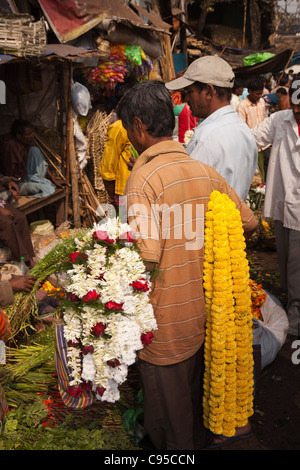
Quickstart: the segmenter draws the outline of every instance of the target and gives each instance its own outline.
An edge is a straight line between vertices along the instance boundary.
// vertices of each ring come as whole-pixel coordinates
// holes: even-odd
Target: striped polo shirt
[[[254,214],[225,181],[213,168],[189,157],[181,143],[170,140],[166,140],[153,145],[140,155],[128,180],[125,191],[129,224],[138,236],[138,242],[143,260],[158,263],[158,272],[153,281],[151,299],[158,327],[155,331],[152,343],[144,347],[139,354],[140,359],[158,365],[174,364],[188,359],[200,348],[204,341],[206,316],[203,289],[204,219],[211,192],[215,190],[227,193],[240,210],[245,230],[252,230],[257,224]]]

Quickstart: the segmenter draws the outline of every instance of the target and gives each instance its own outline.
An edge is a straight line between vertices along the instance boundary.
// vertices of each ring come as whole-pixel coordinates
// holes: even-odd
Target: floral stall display
[[[220,434],[230,437],[234,435],[236,427],[241,427],[247,424],[249,418],[253,413],[253,389],[254,385],[253,372],[254,364],[252,350],[252,327],[251,294],[249,283],[249,268],[246,256],[243,229],[239,211],[227,195],[214,191],[211,195],[206,216],[204,254],[204,284],[207,315],[207,322],[205,344],[204,396],[203,401],[205,427],[215,434]]]
[[[149,344],[153,337],[153,332],[157,327],[149,297],[151,286],[149,274],[145,272],[145,267],[138,250],[129,225],[122,224],[117,217],[95,225],[93,229],[85,230],[76,235],[72,243],[68,240],[60,242],[68,244],[68,257],[64,264],[60,264],[57,272],[59,283],[55,288],[48,280],[43,285],[48,294],[58,298],[62,311],[64,324],[63,331],[67,346],[67,355],[70,372],[69,393],[75,397],[86,389],[94,392],[98,400],[115,403],[119,398],[119,386],[126,380],[129,366],[135,362],[137,351],[143,348],[143,344]]]
[[[151,60],[146,55],[139,45],[114,45],[112,44],[110,48],[110,56],[104,60],[100,60],[97,67],[87,69],[86,73],[86,77],[88,84],[102,89],[108,93],[111,93],[119,82],[124,82],[125,78],[131,77],[137,82],[148,79],[149,74],[153,67]]]

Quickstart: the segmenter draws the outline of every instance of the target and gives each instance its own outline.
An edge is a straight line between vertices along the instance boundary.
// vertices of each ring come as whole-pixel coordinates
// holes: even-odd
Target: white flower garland
[[[145,267],[134,242],[131,237],[130,225],[121,224],[117,217],[94,226],[92,230],[86,232],[84,240],[75,239],[77,251],[70,254],[71,267],[67,271],[65,277],[61,277],[68,304],[64,308],[64,334],[67,344],[68,365],[71,370],[70,393],[80,394],[88,384],[100,401],[115,402],[120,398],[119,386],[126,380],[129,366],[135,362],[137,351],[143,348],[143,341],[150,343],[153,336],[152,332],[157,326],[149,296],[151,284],[149,276],[145,271]],[[120,236],[125,234],[125,240]]]

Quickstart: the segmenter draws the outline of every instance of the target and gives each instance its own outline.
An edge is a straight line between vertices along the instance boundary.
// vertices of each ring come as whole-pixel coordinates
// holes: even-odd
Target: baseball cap
[[[217,56],[205,56],[199,58],[192,62],[182,76],[167,83],[164,85],[170,90],[179,90],[185,88],[195,82],[199,82],[207,84],[210,84],[221,87],[232,88],[234,84],[234,73],[230,65],[223,59]]]

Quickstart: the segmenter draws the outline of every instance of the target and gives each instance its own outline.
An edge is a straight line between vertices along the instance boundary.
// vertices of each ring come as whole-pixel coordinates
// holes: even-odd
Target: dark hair
[[[288,84],[289,80],[288,76],[286,75],[284,75],[280,80],[279,85],[284,86]]]
[[[248,83],[248,89],[252,91],[264,90],[264,84],[265,80],[263,78],[259,77],[255,77],[255,78],[250,79]]]
[[[233,90],[235,90],[239,88],[244,88],[244,83],[241,79],[237,78],[235,78],[234,83]]]
[[[281,87],[277,89],[276,92],[278,94],[287,95],[288,93],[286,89],[282,87]]]
[[[26,128],[32,128],[32,126],[30,122],[22,119],[19,119],[14,121],[11,127],[11,132],[14,137],[18,134],[19,134],[23,135],[25,131]]]
[[[147,127],[147,131],[151,136],[156,137],[172,136],[175,125],[175,116],[174,116],[172,100],[169,92],[162,81],[155,80],[151,81],[145,81],[135,85],[131,89],[127,91],[118,104],[116,112],[125,126],[132,128],[134,119],[137,116]]]
[[[230,102],[232,95],[232,88],[222,87],[216,86],[212,84],[211,85],[213,86],[217,93],[217,96],[220,98],[225,98]],[[194,84],[197,88],[199,92],[200,92],[208,85],[201,82],[194,82]]]

